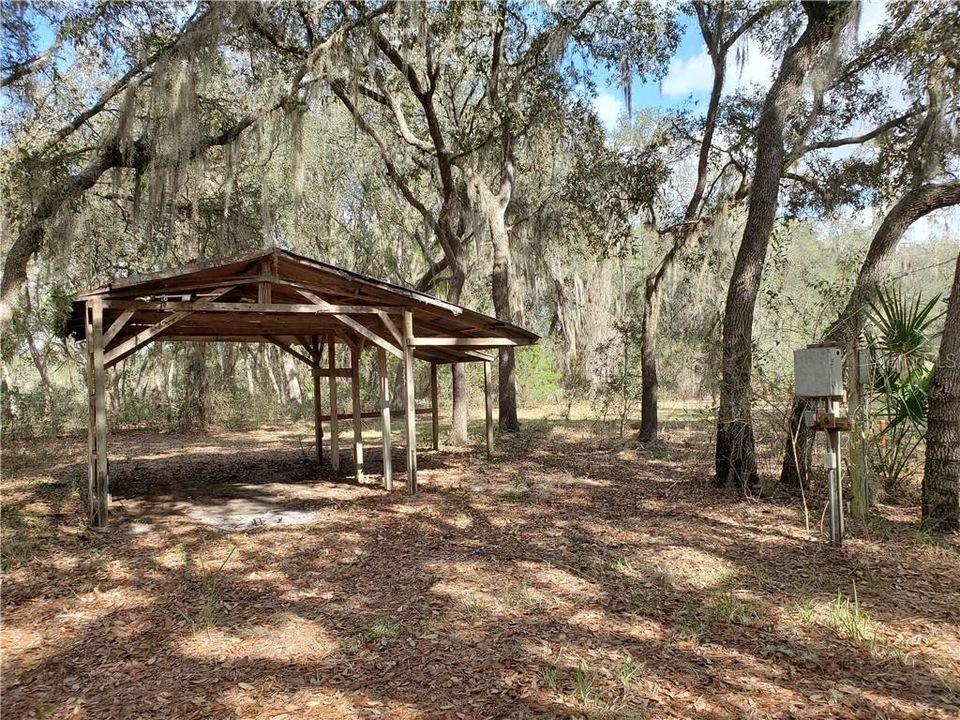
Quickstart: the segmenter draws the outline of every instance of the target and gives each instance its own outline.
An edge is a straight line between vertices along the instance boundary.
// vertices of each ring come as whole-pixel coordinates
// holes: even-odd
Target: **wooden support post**
[[[492,460],[494,439],[493,432],[493,386],[491,376],[491,362],[486,360],[483,364],[484,368],[484,387],[485,409],[485,432],[487,459]]]
[[[386,349],[378,348],[378,357],[379,379],[381,423],[383,454],[383,474],[384,488],[388,491],[393,491],[392,459],[391,426],[390,393],[390,381],[388,373]]]
[[[339,448],[339,432],[337,386],[337,378],[333,373],[336,369],[336,338],[331,333],[328,337],[328,367],[331,373],[329,378],[330,394],[330,444],[331,466],[334,472],[339,472],[340,463]]]
[[[432,433],[432,442],[433,450],[439,450],[439,422],[438,399],[438,372],[436,362],[431,362],[431,389]]]
[[[268,304],[272,302],[272,284],[268,281],[262,280],[257,284],[258,294],[258,303],[263,304]],[[273,257],[266,257],[261,262],[261,272],[264,276],[273,277],[272,268]]]
[[[407,481],[408,492],[412,494],[417,492],[416,418],[415,409],[415,391],[413,366],[414,354],[413,341],[414,337],[413,324],[413,313],[406,309],[403,314],[403,320],[404,342],[403,353],[405,400],[405,419],[407,447],[406,451]]]
[[[363,455],[362,432],[362,413],[361,404],[359,363],[363,345],[360,341],[356,346],[351,349],[351,384],[352,406],[352,418],[354,441],[353,453],[355,470],[355,479],[358,484],[363,481]]]
[[[322,411],[320,388],[319,362],[321,361],[322,346],[318,337],[314,336],[310,341],[311,354],[313,355],[315,364],[312,368],[314,399],[315,441],[316,445],[316,452],[318,463],[322,465],[323,459],[323,446]]]
[[[105,392],[106,378],[103,332],[103,310],[102,299],[93,299],[87,306],[88,391],[90,396],[89,440],[90,452],[90,468],[88,476],[89,510],[89,523],[91,527],[105,528],[108,520],[109,482],[106,446],[107,425],[106,414],[106,396]]]
[[[97,497],[96,493],[97,471],[97,465],[95,379],[93,352],[93,329],[92,320],[93,314],[92,303],[86,303],[84,309],[85,334],[86,342],[86,374],[88,401],[88,484],[87,488],[88,508],[88,522],[91,526],[95,526],[97,511]]]

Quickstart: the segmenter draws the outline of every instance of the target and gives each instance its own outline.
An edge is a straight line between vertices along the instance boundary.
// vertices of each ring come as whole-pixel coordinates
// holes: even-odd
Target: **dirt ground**
[[[838,552],[824,543],[819,528],[822,507],[812,507],[810,533],[799,505],[748,501],[708,487],[709,433],[705,427],[672,428],[662,443],[649,448],[599,438],[588,425],[528,421],[521,436],[501,440],[492,463],[478,449],[421,453],[421,493],[405,494],[402,448],[396,447],[397,491],[381,490],[376,435],[370,435],[364,484],[334,478],[312,460],[311,429],[295,426],[249,433],[175,434],[113,433],[110,443],[114,522],[105,534],[85,530],[78,487],[85,482],[85,437],[5,443],[3,450],[2,715],[6,718],[661,718],[957,718],[960,710],[960,545],[916,531],[917,508],[884,508]]]

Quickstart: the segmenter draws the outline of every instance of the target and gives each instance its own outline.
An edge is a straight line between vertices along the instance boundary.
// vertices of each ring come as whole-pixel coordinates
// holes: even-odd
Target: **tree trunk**
[[[847,5],[811,3],[803,3],[809,21],[803,33],[785,54],[778,75],[765,98],[756,132],[756,167],[750,193],[747,219],[728,290],[724,314],[719,412],[718,416],[714,483],[720,487],[731,483],[752,491],[758,490],[760,483],[757,467],[751,414],[752,334],[755,306],[768,247],[776,217],[780,184],[784,167],[784,132],[788,110],[795,103],[806,75],[813,65],[819,50],[828,43],[847,17]]]
[[[837,319],[822,340],[846,348],[855,346],[862,330],[863,310],[872,297],[877,283],[882,277],[893,253],[906,230],[919,219],[936,210],[960,203],[960,183],[926,184],[909,189],[889,211],[872,239],[849,299]],[[789,433],[786,439],[780,480],[783,484],[793,487],[807,487],[815,434],[802,421],[804,403],[799,399],[794,399],[790,415]]]
[[[657,439],[658,428],[658,382],[656,356],[656,339],[660,307],[659,283],[655,281],[655,275],[647,279],[641,329],[641,415],[638,439],[642,442],[651,442]]]
[[[510,267],[509,240],[504,215],[507,207],[503,204],[494,206],[489,213],[489,221],[493,243],[492,294],[496,318],[512,322],[512,309],[510,299]],[[515,356],[514,348],[502,348],[499,352],[499,380],[498,385],[499,427],[502,432],[515,432],[519,430],[516,393]]]
[[[187,361],[183,389],[184,394],[180,412],[180,425],[184,428],[204,429],[209,421],[208,404],[206,356],[206,343],[191,343],[187,353]]]
[[[655,440],[658,432],[658,380],[656,354],[656,344],[662,296],[662,284],[683,250],[689,243],[698,241],[707,227],[714,222],[712,218],[697,223],[692,227],[686,225],[679,230],[672,246],[661,261],[656,271],[650,274],[646,279],[643,312],[641,326],[641,415],[638,439],[642,442],[651,442]],[[702,189],[699,182],[686,215],[691,218],[696,214]],[[718,98],[722,86],[714,89]],[[712,129],[709,135],[712,143]]]
[[[928,402],[925,467],[922,485],[922,520],[923,526],[940,531],[960,531],[960,254],[952,286],[933,387]]]
[[[457,446],[463,446],[469,443],[468,423],[469,417],[469,391],[466,374],[466,369],[464,363],[456,363],[452,365],[452,421],[449,439],[449,444]],[[453,277],[449,281],[447,293],[447,301],[454,303],[459,303],[465,280],[465,276],[454,271]]]
[[[24,322],[24,333],[30,356],[39,377],[44,399],[44,414],[48,414],[53,408],[53,387],[47,371],[46,361],[35,340],[29,322]],[[25,313],[28,317],[34,313],[30,297],[29,288],[25,287],[24,297],[25,301]]]
[[[710,16],[705,5],[696,2],[693,5],[713,68],[713,81],[698,155],[697,180],[684,214],[683,223],[673,232],[673,244],[655,271],[648,276],[646,281],[641,332],[641,418],[638,439],[642,442],[655,441],[658,430],[658,382],[656,352],[656,342],[662,295],[660,287],[685,247],[692,242],[698,241],[705,228],[724,208],[722,201],[715,204],[710,217],[702,217],[705,209],[703,201],[708,179],[709,163],[723,88],[728,54],[734,42],[765,16],[764,10],[750,15],[744,23],[724,37],[723,6],[719,6],[716,27],[710,28]],[[742,190],[734,195],[734,200],[739,200]]]

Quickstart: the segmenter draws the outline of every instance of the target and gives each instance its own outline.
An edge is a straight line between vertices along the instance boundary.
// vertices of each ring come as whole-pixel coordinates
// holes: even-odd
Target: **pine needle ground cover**
[[[478,451],[423,452],[420,495],[382,492],[372,435],[365,486],[336,480],[311,461],[310,430],[296,427],[245,433],[181,434],[115,433],[111,443],[115,520],[103,535],[86,530],[78,486],[85,482],[85,437],[4,444],[3,464],[2,714],[6,718],[733,718],[955,718],[960,712],[960,550],[955,540],[933,540],[913,529],[914,509],[885,507],[838,552],[805,529],[802,510],[787,503],[758,503],[709,488],[703,473],[712,465],[709,425],[674,428],[654,447],[604,441],[590,424],[528,421],[519,437],[501,439],[492,463]]]

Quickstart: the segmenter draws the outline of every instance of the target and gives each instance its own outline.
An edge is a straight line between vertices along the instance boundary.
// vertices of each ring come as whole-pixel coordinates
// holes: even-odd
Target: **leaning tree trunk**
[[[942,531],[960,531],[960,256],[959,254],[952,286],[933,387],[928,402],[925,467],[922,485],[922,520],[925,527]]]
[[[683,223],[676,233],[673,244],[655,271],[646,279],[641,330],[641,417],[638,438],[642,443],[655,441],[658,433],[658,384],[656,344],[662,295],[662,284],[683,250],[691,242],[696,242],[702,234],[702,222],[690,227],[702,209],[701,205],[706,187],[710,155],[724,82],[726,59],[730,44],[725,43],[710,47],[714,76],[698,157],[697,181],[685,211]]]
[[[750,193],[747,219],[727,294],[723,326],[720,398],[717,428],[714,484],[721,486],[732,483],[745,489],[758,490],[759,484],[751,413],[752,333],[755,308],[763,268],[776,217],[780,184],[784,168],[784,135],[787,113],[798,97],[802,84],[818,53],[830,40],[845,20],[846,5],[804,3],[808,24],[803,33],[785,54],[778,75],[765,98],[756,132],[756,167]]]
[[[2,281],[0,281],[0,325],[4,325],[10,320],[27,277],[27,270],[30,260],[40,249],[44,241],[47,223],[57,215],[63,207],[74,201],[95,184],[110,169],[121,165],[123,160],[118,141],[111,141],[103,147],[81,171],[49,186],[44,195],[17,235],[4,260]]]
[[[656,271],[646,278],[641,330],[641,416],[638,438],[642,443],[655,441],[658,433],[658,379],[656,353],[656,345],[662,298],[663,284],[684,248],[690,244],[698,242],[707,227],[715,220],[711,216],[692,226],[686,225],[679,230],[672,246],[661,261]],[[692,218],[696,213],[702,193],[701,184],[699,180],[687,212],[687,217]],[[718,97],[722,87],[717,87],[714,91]],[[699,176],[706,182],[705,171]],[[712,128],[707,139],[712,142]]]
[[[960,203],[960,183],[924,184],[911,189],[903,195],[887,214],[872,239],[851,294],[838,318],[824,337],[823,342],[838,345],[846,351],[856,346],[862,329],[863,311],[873,294],[877,283],[882,277],[901,238],[908,228],[919,219],[936,210]],[[804,403],[795,397],[790,414],[789,434],[786,440],[780,482],[791,487],[807,487],[815,433],[802,422]]]

